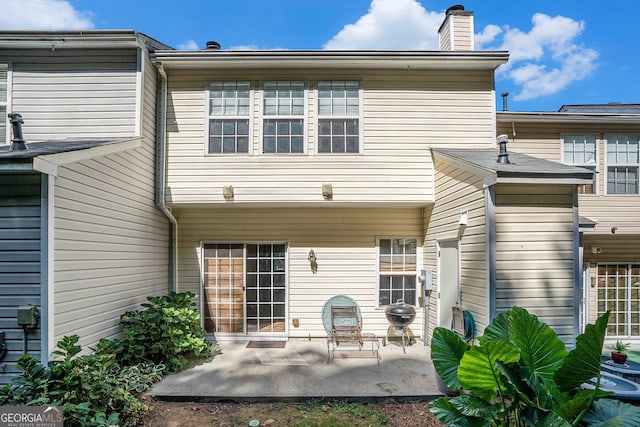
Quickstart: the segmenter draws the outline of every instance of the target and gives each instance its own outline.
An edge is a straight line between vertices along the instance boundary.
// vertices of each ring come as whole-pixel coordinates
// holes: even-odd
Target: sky
[[[268,50],[278,49],[377,50],[438,50],[437,30],[444,18],[444,11],[457,2],[436,0],[185,0],[178,1],[156,0],[0,0],[0,30],[39,30],[130,29],[138,31],[177,49],[202,49],[210,39],[219,42],[223,49]],[[496,107],[502,109],[501,93],[508,92],[508,109],[514,111],[557,111],[562,105],[618,102],[640,103],[640,34],[637,30],[637,20],[640,15],[640,1],[606,3],[594,0],[469,0],[458,2],[474,14],[476,50],[507,50],[510,54],[509,62],[496,70]]]

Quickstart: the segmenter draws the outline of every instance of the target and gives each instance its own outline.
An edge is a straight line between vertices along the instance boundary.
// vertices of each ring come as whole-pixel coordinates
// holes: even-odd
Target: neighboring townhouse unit
[[[565,105],[557,112],[527,113],[506,111],[497,113],[497,131],[509,135],[512,150],[594,171],[593,181],[579,188],[579,211],[581,220],[580,251],[582,270],[582,323],[591,322],[607,310],[611,310],[608,333],[608,338],[640,342],[640,215],[640,153],[640,104],[611,104]]]
[[[167,46],[134,31],[5,32],[0,32],[0,172],[0,333],[4,333],[8,352],[0,364],[0,383],[7,382],[15,370],[15,361],[26,350],[46,363],[57,341],[65,335],[78,334],[83,346],[95,345],[100,338],[115,336],[119,330],[119,317],[124,311],[137,308],[150,295],[165,294],[169,289],[169,221],[155,202],[155,127],[157,70],[149,61],[149,51]],[[20,150],[20,128],[13,129],[7,117],[8,113],[20,113],[24,124],[20,123],[27,150]]]
[[[455,305],[474,314],[479,335],[492,317],[514,304],[525,306],[555,328],[568,344],[578,332],[579,285],[577,187],[591,181],[592,171],[514,153],[510,163],[499,163],[496,145],[494,70],[509,59],[507,52],[473,51],[473,13],[456,8],[448,10],[441,31],[442,50],[425,52],[349,51],[225,51],[213,42],[202,51],[157,50],[151,55],[162,77],[159,132],[161,163],[167,168],[161,175],[161,201],[173,214],[177,290],[195,292],[200,298],[205,329],[219,338],[266,337],[325,337],[322,315],[323,303],[340,293],[352,297],[361,306],[364,330],[384,337],[389,329],[384,307],[399,300],[417,307],[418,315],[411,328],[420,337],[437,325],[450,327]],[[425,295],[420,283],[433,283],[433,292]]]

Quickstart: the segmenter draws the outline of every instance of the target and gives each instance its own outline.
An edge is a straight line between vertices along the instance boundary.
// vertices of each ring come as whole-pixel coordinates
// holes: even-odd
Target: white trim
[[[51,353],[56,349],[55,336],[55,307],[54,303],[55,273],[55,268],[54,264],[55,258],[55,208],[55,178],[51,177],[47,177],[47,189],[48,193],[47,208],[47,228],[46,232],[47,236],[47,306],[47,345],[48,347],[47,352],[41,355],[41,363],[46,364]]]
[[[291,78],[293,79],[267,79],[259,81],[260,102],[259,109],[260,125],[259,140],[260,148],[258,154],[268,156],[300,156],[309,154],[308,143],[308,127],[310,122],[309,117],[309,80]],[[303,82],[303,111],[302,115],[264,115],[264,84],[267,82]],[[264,121],[269,119],[297,120],[302,118],[303,136],[303,151],[300,153],[288,152],[290,153],[277,153],[277,140],[276,143],[276,152],[270,153],[264,152]]]
[[[375,274],[376,281],[375,290],[375,301],[376,303],[374,309],[380,309],[384,307],[380,302],[380,275],[384,274],[380,270],[380,240],[393,240],[395,239],[416,240],[416,251],[415,292],[416,297],[415,304],[409,304],[419,308],[419,298],[422,296],[421,291],[421,285],[418,279],[420,272],[423,268],[423,248],[420,244],[421,239],[414,236],[376,236],[376,257],[375,261],[376,265]],[[386,272],[385,274],[403,276],[408,276],[412,272]]]
[[[315,84],[312,89],[314,94],[314,137],[314,148],[313,153],[318,155],[325,156],[335,155],[344,156],[353,156],[362,155],[364,147],[363,138],[364,127],[363,124],[363,102],[364,94],[362,80],[356,79],[347,79],[332,78],[330,79],[319,79],[315,80]],[[319,152],[319,120],[324,119],[351,120],[356,118],[356,116],[346,114],[344,115],[326,115],[321,116],[319,102],[320,102],[318,86],[320,82],[358,82],[358,113],[357,117],[358,123],[358,152],[354,153],[344,152],[346,153]]]
[[[254,104],[256,88],[254,80],[246,79],[241,79],[237,80],[229,79],[214,79],[205,81],[205,104],[204,108],[205,138],[203,146],[203,155],[209,157],[229,157],[238,156],[242,157],[251,156],[255,153],[254,146]],[[249,111],[246,116],[239,115],[235,116],[212,116],[210,110],[211,106],[210,97],[210,85],[214,82],[249,82]],[[210,121],[213,119],[225,120],[223,119],[235,120],[248,119],[248,151],[245,153],[241,152],[229,153],[209,153]]]
[[[81,161],[89,160],[94,158],[125,151],[140,148],[142,144],[142,138],[137,138],[125,140],[117,142],[98,146],[86,149],[53,154],[37,156],[33,160],[33,169],[48,174],[56,175],[57,171],[56,167],[59,166]]]
[[[461,239],[457,237],[455,238],[444,238],[436,240],[436,261],[437,283],[437,326],[442,326],[448,329],[450,325],[440,325],[443,313],[441,303],[442,284],[441,263],[441,243],[456,241],[458,258],[457,263],[457,286],[456,305],[461,308],[462,304],[461,297]]]
[[[600,153],[599,151],[600,147],[598,133],[565,132],[562,132],[560,136],[560,155],[561,163],[568,165],[587,168],[594,167],[594,179],[593,183],[594,187],[594,193],[581,194],[580,196],[599,195],[599,185]],[[595,146],[595,165],[587,164],[569,163],[565,161],[564,147],[565,139],[567,135],[580,136],[594,136]]]
[[[200,303],[201,325],[204,329],[204,306],[205,294],[204,289],[205,285],[204,274],[205,269],[204,266],[205,259],[204,254],[204,245],[229,244],[243,245],[243,294],[244,298],[243,311],[243,332],[236,333],[226,332],[211,332],[207,331],[207,334],[213,335],[218,339],[244,338],[257,337],[269,339],[269,337],[274,338],[287,338],[289,335],[289,317],[290,263],[290,252],[291,246],[289,241],[270,241],[262,240],[258,241],[218,240],[201,240],[199,249],[200,257]],[[285,245],[285,312],[284,316],[285,330],[282,332],[248,332],[247,327],[247,317],[246,306],[247,302],[246,293],[246,265],[247,255],[246,251],[247,245],[262,245],[260,244],[276,245],[281,244]],[[272,318],[275,317],[272,312]]]
[[[5,145],[9,145],[11,141],[11,125],[8,119],[8,113],[13,112],[11,111],[12,103],[12,89],[13,67],[13,62],[1,62],[7,65],[6,98],[7,96],[6,102],[4,102],[4,106],[6,107],[4,116],[2,118],[5,124],[5,140],[4,144],[0,144],[0,146]]]
[[[603,147],[604,157],[603,161],[604,167],[604,178],[603,195],[609,195],[608,190],[608,166],[609,168],[608,159],[608,146],[610,136],[619,136],[623,135],[630,136],[637,136],[640,144],[640,134],[635,132],[611,132],[603,134]],[[611,193],[611,195],[616,196],[629,197],[638,196],[640,193],[640,158],[639,161],[635,164],[638,168],[637,181],[638,192],[634,193]],[[612,165],[612,167],[619,166],[629,166],[634,165],[631,163],[628,164]]]
[[[143,122],[142,117],[144,98],[144,75],[146,71],[145,64],[145,56],[142,48],[138,47],[136,56],[137,60],[136,69],[136,93],[135,116],[134,122],[135,136],[138,137],[142,136]]]

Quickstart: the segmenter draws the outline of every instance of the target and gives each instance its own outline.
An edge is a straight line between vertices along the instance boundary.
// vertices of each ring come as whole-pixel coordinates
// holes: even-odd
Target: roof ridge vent
[[[507,150],[508,135],[502,134],[497,137],[497,141],[499,145],[499,154],[497,159],[497,163],[502,164],[511,164],[509,158],[509,154]]]
[[[220,50],[221,48],[221,46],[219,42],[215,41],[207,41],[206,44],[206,50]]]

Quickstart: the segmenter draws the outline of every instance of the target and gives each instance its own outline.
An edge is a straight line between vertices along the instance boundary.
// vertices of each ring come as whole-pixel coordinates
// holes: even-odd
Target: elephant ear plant
[[[601,399],[612,394],[600,389],[600,368],[602,351],[609,313],[605,313],[593,324],[587,325],[585,333],[577,337],[575,348],[569,352],[553,330],[523,308],[513,307],[509,311],[499,314],[485,330],[477,345],[469,345],[449,329],[436,328],[433,335],[431,356],[435,368],[446,385],[460,394],[453,397],[443,397],[430,403],[429,408],[442,423],[452,426],[521,426],[552,427],[593,425],[640,426],[640,408],[611,399]],[[594,389],[584,389],[581,385],[588,382],[596,383]]]

